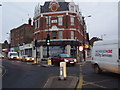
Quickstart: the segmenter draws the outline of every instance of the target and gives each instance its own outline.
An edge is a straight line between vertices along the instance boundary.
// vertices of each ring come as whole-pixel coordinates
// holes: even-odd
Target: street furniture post
[[[49,57],[47,61],[48,65],[52,65],[51,59]]]
[[[66,80],[67,75],[66,72],[66,62],[60,62],[60,74],[59,79],[62,80]]]

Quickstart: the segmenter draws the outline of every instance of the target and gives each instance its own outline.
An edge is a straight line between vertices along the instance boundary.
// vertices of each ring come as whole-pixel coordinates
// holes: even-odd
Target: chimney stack
[[[29,17],[28,24],[31,25],[32,19],[31,21],[31,17],[30,19]]]

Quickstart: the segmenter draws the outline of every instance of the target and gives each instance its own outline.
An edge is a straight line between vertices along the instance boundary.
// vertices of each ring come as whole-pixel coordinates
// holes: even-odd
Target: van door
[[[119,68],[118,67],[118,50],[119,52],[118,48],[118,44],[117,43],[114,43],[110,44],[102,45],[102,47],[103,47],[101,51],[102,52],[101,55],[102,53],[101,57],[102,61],[101,59],[102,63],[101,67],[105,70],[116,73],[118,73]]]
[[[120,75],[120,49],[119,47],[118,58],[118,62],[117,60],[118,64],[118,71]]]

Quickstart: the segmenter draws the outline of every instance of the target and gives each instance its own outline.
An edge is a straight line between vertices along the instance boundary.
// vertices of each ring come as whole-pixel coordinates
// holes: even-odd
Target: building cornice
[[[43,18],[44,16],[49,14],[49,15],[56,14],[60,14],[64,13],[62,14],[69,13],[73,13],[77,14],[77,12],[69,11],[57,11],[59,12],[54,12],[42,13],[38,16],[37,16],[32,19],[35,19],[42,16]],[[53,15],[53,16],[54,16],[55,15]],[[74,16],[74,15],[73,14],[73,16]]]

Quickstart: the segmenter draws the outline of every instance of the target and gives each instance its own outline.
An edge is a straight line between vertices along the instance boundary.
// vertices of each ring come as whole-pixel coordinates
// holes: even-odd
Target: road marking
[[[106,79],[108,80],[104,80],[96,82],[92,82],[84,81],[84,82],[83,86],[84,85],[92,84],[99,83],[112,80],[113,79]]]
[[[108,88],[97,84],[92,84],[92,85],[103,88]]]
[[[4,73],[2,73],[2,78],[6,73],[7,71],[3,65],[2,67],[2,71],[4,67]]]
[[[79,79],[78,85],[77,86],[77,90],[78,88],[81,89],[83,85],[83,75],[81,75]]]
[[[77,85],[76,90],[78,89],[81,90],[83,86],[88,85],[92,85],[102,88],[109,88],[101,85],[95,84],[98,83],[108,81],[113,80],[111,79],[102,80],[97,82],[92,82],[84,81],[83,79],[84,77],[82,76],[90,76],[88,75],[83,75],[82,70],[82,66],[83,68],[84,64],[80,64],[80,76],[79,81]]]
[[[83,65],[80,64],[80,76],[79,81],[77,85],[77,89],[80,89],[81,90],[83,85],[83,80],[82,67]]]

